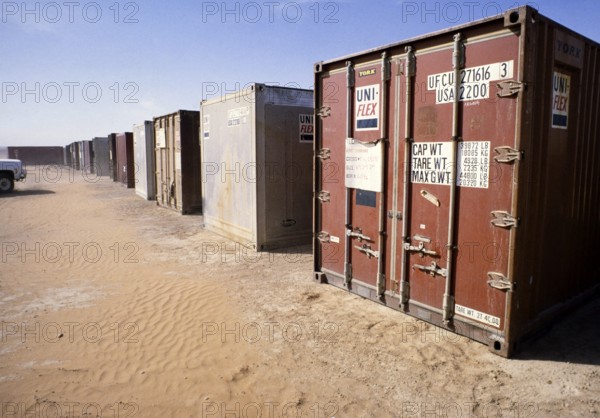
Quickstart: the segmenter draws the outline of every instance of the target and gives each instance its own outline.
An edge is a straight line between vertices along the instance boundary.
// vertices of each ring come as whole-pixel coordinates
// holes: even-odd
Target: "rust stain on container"
[[[178,112],[154,118],[155,157],[156,171],[156,197],[158,205],[176,210],[182,214],[201,212],[202,208],[199,130],[199,111],[179,110]]]
[[[135,188],[134,150],[133,152],[133,132],[124,132],[116,135],[116,157],[117,175],[118,181],[128,188]]]
[[[488,345],[495,354],[511,356],[518,344],[599,288],[600,268],[581,262],[599,253],[599,185],[600,149],[597,145],[600,81],[598,44],[546,18],[530,7],[521,7],[499,16],[335,60],[315,64],[316,87],[314,217],[315,278],[344,288]]]

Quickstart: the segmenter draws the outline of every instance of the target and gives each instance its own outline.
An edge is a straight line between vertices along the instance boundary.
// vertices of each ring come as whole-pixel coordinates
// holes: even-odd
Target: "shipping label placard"
[[[490,148],[491,146],[489,141],[467,141],[458,143],[458,159],[459,163],[457,169],[457,185],[462,187],[483,188],[487,189],[489,185]]]
[[[204,115],[203,118],[203,137],[206,141],[207,140],[210,138],[210,115]]]
[[[310,114],[299,114],[299,141],[302,143],[312,143],[314,138],[314,115]]]
[[[553,77],[552,117],[552,128],[564,129],[568,129],[568,110],[570,90],[570,86],[571,76],[555,71]]]
[[[355,109],[356,131],[362,131],[375,130],[379,129],[380,111],[380,104],[379,100],[380,88],[379,84],[375,84],[369,86],[357,87],[355,93]]]
[[[159,148],[165,148],[166,146],[166,140],[165,129],[163,128],[159,128],[156,134],[155,142],[156,140],[156,147]]]
[[[471,101],[489,98],[490,92],[490,82],[508,79],[512,79],[514,71],[514,60],[504,62],[500,62],[481,66],[463,69],[460,73],[459,98],[460,101]],[[436,92],[436,104],[454,103],[454,71],[449,72],[429,75],[427,81],[427,90]]]
[[[475,321],[487,324],[496,328],[500,328],[500,318],[463,306],[455,304],[455,310],[456,314],[465,317],[475,320]]]
[[[227,115],[227,126],[232,127],[247,123],[247,117],[249,114],[249,107],[245,106],[247,107],[242,107],[233,109],[229,109]]]
[[[350,138],[346,140],[345,161],[345,187],[376,192],[381,192],[383,183],[382,173],[383,161],[383,146],[380,141],[376,144],[368,143],[362,143]]]
[[[428,142],[426,143],[413,143],[411,161],[411,182],[421,184],[438,184],[451,185],[452,142]],[[490,141],[466,141],[458,143],[457,187],[483,188],[489,188]]]

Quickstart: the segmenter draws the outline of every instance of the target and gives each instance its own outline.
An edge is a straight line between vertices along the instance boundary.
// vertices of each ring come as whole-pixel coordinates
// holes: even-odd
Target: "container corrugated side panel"
[[[597,184],[600,150],[598,143],[600,104],[600,45],[527,8],[526,38],[525,53],[527,57],[526,77],[529,82],[523,116],[524,124],[521,136],[524,156],[519,179],[519,197],[520,211],[523,221],[519,227],[515,265],[515,279],[518,283],[518,291],[514,293],[511,314],[510,342],[515,346],[523,339],[552,324],[569,310],[578,306],[600,285],[600,268],[588,265],[585,260],[593,259],[600,249],[599,236],[600,191]],[[568,97],[566,129],[553,126],[555,110],[561,103],[554,91],[556,75],[558,84],[566,76],[570,78]]]
[[[256,182],[252,181],[256,159],[255,95],[252,90],[201,103],[202,135],[202,188],[204,225],[208,229],[247,245],[256,245],[257,238],[256,213]]]
[[[64,152],[63,147],[51,146],[11,146],[6,148],[10,159],[19,159],[26,165],[32,166],[55,165],[62,165],[64,160]]]

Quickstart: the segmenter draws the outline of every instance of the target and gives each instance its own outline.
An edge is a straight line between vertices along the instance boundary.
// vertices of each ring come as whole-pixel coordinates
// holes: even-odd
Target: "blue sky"
[[[3,1],[0,25],[0,79],[2,86],[0,105],[0,145],[62,145],[114,132],[130,131],[132,124],[180,109],[198,109],[200,100],[257,82],[312,88],[314,63],[479,19],[516,6],[530,4],[543,14],[600,42],[600,3],[596,0],[563,1],[539,0],[535,2],[462,0],[446,2],[373,0],[313,1],[197,1],[115,0],[80,1],[58,0],[37,2]]]

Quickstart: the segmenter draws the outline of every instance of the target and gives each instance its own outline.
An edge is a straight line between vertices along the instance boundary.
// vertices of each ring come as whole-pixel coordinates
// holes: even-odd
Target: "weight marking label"
[[[460,101],[470,101],[489,98],[490,92],[490,82],[508,79],[512,79],[514,72],[514,60],[504,62],[500,62],[481,66],[462,69],[460,73],[459,98]],[[436,104],[452,103],[454,100],[454,71],[429,75],[427,81],[427,90],[436,92]]]

